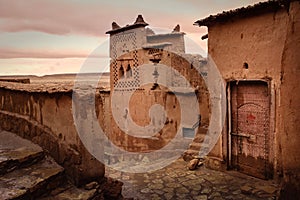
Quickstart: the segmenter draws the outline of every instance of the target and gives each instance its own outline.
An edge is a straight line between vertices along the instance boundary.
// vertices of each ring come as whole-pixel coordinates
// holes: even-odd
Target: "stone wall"
[[[26,85],[7,83],[0,86],[0,128],[17,134],[38,144],[42,147],[60,164],[65,168],[68,176],[78,185],[95,179],[101,179],[104,175],[104,165],[97,160],[86,150],[77,134],[72,114],[72,89],[58,89],[59,86],[47,88],[40,86],[34,87],[29,84],[25,87]],[[105,106],[99,97],[96,105],[101,124],[103,125],[105,121],[103,117]],[[109,99],[109,93],[98,93],[99,96]]]
[[[15,82],[19,83],[28,84],[30,83],[30,79],[28,78],[13,78],[15,79],[11,78],[2,78],[1,76],[0,81],[9,82]]]

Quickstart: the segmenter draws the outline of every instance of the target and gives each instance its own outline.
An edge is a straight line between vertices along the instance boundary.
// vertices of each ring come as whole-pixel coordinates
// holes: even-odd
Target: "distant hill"
[[[40,77],[43,78],[51,78],[55,77],[68,78],[75,77],[79,74],[75,73],[69,73],[67,74],[59,74],[45,75]],[[111,74],[108,72],[104,72],[106,73],[82,73],[79,75],[84,76],[108,76]]]
[[[38,76],[34,75],[0,75],[0,78],[4,79],[15,78],[23,78],[21,79],[26,78],[31,78],[29,79],[34,78],[38,78]]]

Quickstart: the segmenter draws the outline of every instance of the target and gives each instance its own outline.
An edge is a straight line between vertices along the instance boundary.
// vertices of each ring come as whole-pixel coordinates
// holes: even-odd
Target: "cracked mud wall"
[[[77,133],[72,114],[72,92],[60,92],[58,91],[53,93],[43,92],[33,92],[21,90],[16,85],[16,89],[7,89],[3,87],[0,88],[0,109],[0,127],[5,130],[13,132],[38,144],[49,152],[50,155],[55,158],[55,160],[65,168],[68,176],[78,185],[95,179],[101,179],[104,175],[104,165],[94,158],[85,148],[77,134]],[[104,109],[102,102],[97,102],[97,108],[99,116],[102,116]],[[101,123],[103,124],[104,119],[100,119]],[[109,94],[106,98],[109,99]],[[105,98],[104,93],[103,98]]]

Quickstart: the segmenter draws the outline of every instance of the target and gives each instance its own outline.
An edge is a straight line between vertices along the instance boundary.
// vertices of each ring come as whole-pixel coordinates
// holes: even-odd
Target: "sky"
[[[0,0],[0,75],[36,75],[40,76],[49,74],[72,73],[78,73],[89,55],[97,49],[102,53],[104,57],[108,54],[108,41],[109,37],[105,32],[111,29],[111,23],[115,20],[121,27],[129,24],[133,24],[138,14],[142,14],[144,19],[154,31],[162,29],[171,30],[178,24],[181,26],[181,31],[185,32],[187,38],[194,41],[195,44],[205,52],[207,40],[202,41],[200,37],[208,31],[205,27],[201,28],[193,25],[195,21],[220,12],[254,4],[263,0],[150,0],[109,0],[111,1],[103,0]],[[107,68],[107,63],[105,62],[99,64],[99,68]]]

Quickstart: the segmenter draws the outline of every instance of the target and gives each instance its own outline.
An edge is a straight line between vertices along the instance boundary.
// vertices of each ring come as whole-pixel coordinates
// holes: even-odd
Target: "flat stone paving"
[[[267,181],[248,176],[235,171],[229,171],[223,172],[212,170],[202,166],[192,172],[186,168],[187,163],[183,159],[179,159],[170,165],[164,168],[151,173],[140,173],[138,174],[122,172],[106,167],[106,176],[122,181],[124,183],[123,188],[123,196],[127,198],[140,199],[169,199],[202,200],[211,199],[216,200],[220,199],[231,200],[277,199],[276,197],[278,193],[279,187],[274,181]]]

